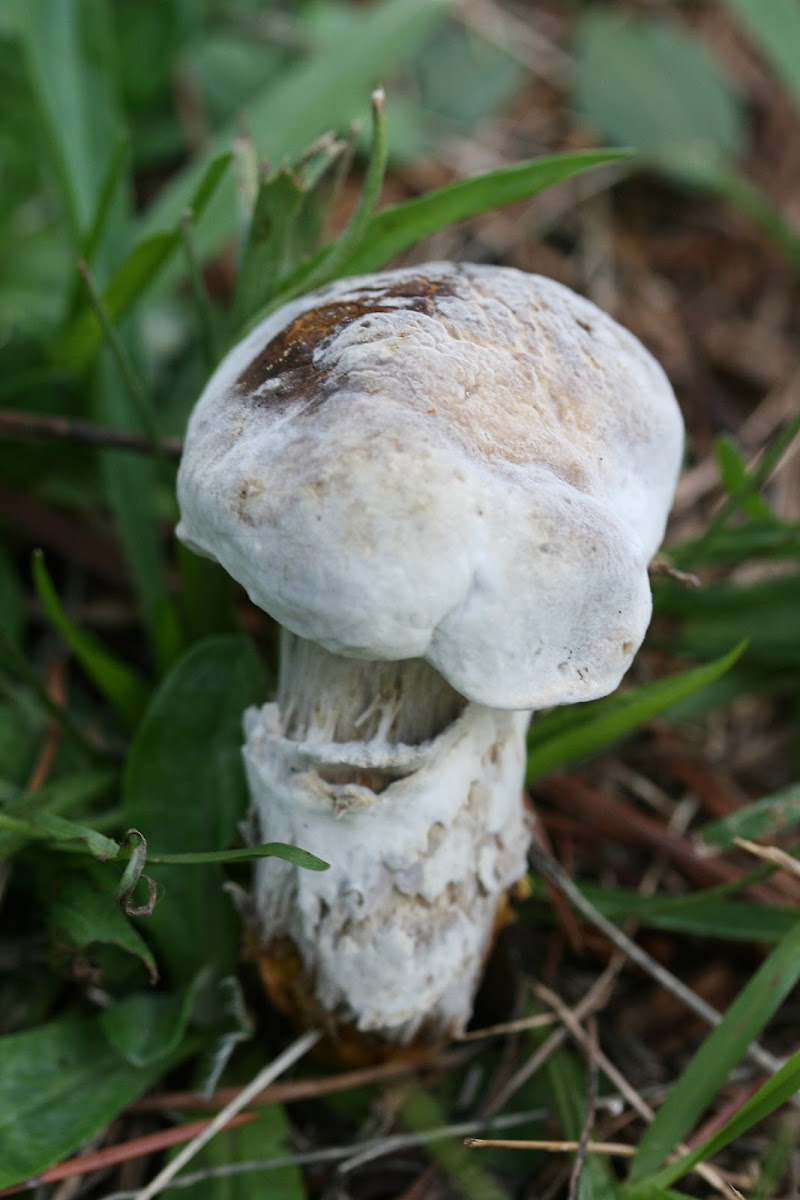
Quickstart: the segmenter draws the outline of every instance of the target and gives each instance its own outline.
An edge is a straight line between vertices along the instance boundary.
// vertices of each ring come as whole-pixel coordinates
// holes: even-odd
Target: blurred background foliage
[[[238,751],[240,710],[268,694],[273,630],[216,568],[174,547],[174,459],[187,416],[215,360],[262,309],[337,274],[438,257],[504,263],[550,275],[587,294],[638,334],[664,364],[682,400],[690,438],[663,572],[653,576],[657,619],[631,679],[618,697],[545,716],[532,728],[529,765],[547,831],[598,911],[658,933],[662,953],[724,1010],[747,984],[748,1025],[734,1012],[712,1054],[689,1078],[694,1104],[666,1107],[646,1137],[630,1186],[670,1187],[656,1171],[795,984],[797,880],[774,867],[758,893],[731,840],[743,832],[792,852],[799,821],[800,518],[798,269],[800,265],[800,5],[794,0],[626,0],[614,3],[472,0],[270,3],[260,0],[6,0],[0,7],[0,807],[0,1186],[16,1183],[76,1149],[150,1085],[184,1063],[184,1080],[213,1082],[254,1028],[275,1045],[286,1032],[262,1015],[249,973],[239,969],[239,926],[232,906],[215,904],[224,880],[247,884],[246,865],[154,863],[152,857],[231,850],[246,803]],[[606,957],[584,938],[582,957],[535,880],[512,970],[518,996],[543,968],[542,927],[569,986]],[[644,986],[630,979],[605,1033],[644,1077],[675,1078],[698,1031],[671,1040],[655,1001],[653,1022],[627,1023]],[[565,1136],[580,1130],[584,1065],[563,1052],[514,1099],[518,1107],[556,1109]],[[132,826],[146,831],[159,901],[151,918],[132,917],[121,875],[138,851],[123,835]],[[454,1116],[461,1075],[394,1105],[412,1135]],[[285,1116],[273,1108],[265,1131],[237,1130],[208,1158],[276,1152],[285,1136]],[[456,1154],[440,1153],[437,1168],[459,1195],[496,1195],[499,1184]],[[365,1090],[314,1119],[352,1139],[375,1098]],[[512,1192],[539,1170],[500,1153],[484,1160]],[[656,859],[666,863],[664,896],[642,897],[639,886]],[[775,1189],[789,1157],[785,1133],[769,1131]],[[583,1186],[616,1196],[616,1178],[590,1161]],[[796,1052],[797,1005],[773,1034],[782,1052]],[[370,91],[387,88],[386,125],[370,114]],[[702,833],[725,860],[713,868],[695,846]],[[281,1195],[306,1195],[300,1173],[289,1170]],[[489,1012],[507,1012],[508,983],[490,995]],[[492,1049],[480,1065],[487,1079],[503,1067]],[[111,449],[112,434],[132,437],[137,449]],[[605,145],[632,148],[636,157],[602,153]],[[765,1100],[744,1127],[773,1110]],[[679,826],[689,801],[692,831]]]

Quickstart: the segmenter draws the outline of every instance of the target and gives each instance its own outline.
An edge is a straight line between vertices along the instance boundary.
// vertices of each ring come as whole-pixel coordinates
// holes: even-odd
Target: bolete
[[[531,711],[606,695],[618,685],[643,639],[652,612],[647,565],[661,541],[682,456],[683,426],[674,395],[661,368],[635,338],[590,302],[548,279],[494,266],[436,263],[342,281],[288,304],[262,322],[223,360],[191,415],[179,477],[180,539],[221,563],[283,628],[277,700],[245,714],[245,762],[259,837],[302,845],[332,863],[322,875],[271,860],[256,867],[254,902],[259,931],[276,993],[300,1018],[329,1020],[395,1044],[446,1036],[464,1028],[507,889],[524,873],[529,836],[522,801],[526,732]]]

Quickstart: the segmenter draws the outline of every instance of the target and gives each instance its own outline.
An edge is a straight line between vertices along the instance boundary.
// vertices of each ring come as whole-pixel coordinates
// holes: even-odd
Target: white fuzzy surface
[[[292,303],[265,320],[223,361],[191,417],[179,476],[180,536],[191,546],[221,562],[261,607],[292,631],[344,656],[384,660],[424,657],[467,699],[497,708],[528,709],[593,698],[614,689],[644,636],[651,610],[646,565],[661,541],[682,455],[682,422],[670,387],[659,366],[636,339],[595,306],[553,281],[506,268],[438,263],[344,281]],[[259,374],[259,354],[270,365]],[[248,387],[236,382],[249,370]]]
[[[304,847],[333,864],[324,874],[300,870],[278,860],[262,860],[257,866],[255,904],[265,945],[277,938],[290,937],[304,964],[308,983],[321,1007],[344,1022],[399,1043],[411,1040],[423,1025],[427,1037],[459,1033],[468,1021],[501,896],[524,872],[529,837],[521,800],[528,714],[494,711],[473,704],[436,740],[414,748],[373,743],[368,753],[359,744],[302,744],[283,739],[276,705],[247,712],[245,759],[252,800],[264,840],[280,840]],[[364,762],[408,773],[378,794],[357,785],[329,785],[317,772],[334,764]]]

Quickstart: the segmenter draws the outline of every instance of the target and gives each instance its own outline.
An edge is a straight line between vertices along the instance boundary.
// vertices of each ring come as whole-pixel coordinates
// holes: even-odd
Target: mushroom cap
[[[218,560],[260,606],[293,632],[343,656],[383,660],[425,657],[465,698],[495,708],[531,709],[598,697],[614,689],[643,639],[652,610],[646,566],[661,541],[681,461],[684,428],[673,392],[661,368],[636,338],[591,303],[556,282],[510,268],[436,263],[342,281],[290,303],[268,317],[229,353],[208,383],[190,419],[179,476],[180,538],[196,551]]]

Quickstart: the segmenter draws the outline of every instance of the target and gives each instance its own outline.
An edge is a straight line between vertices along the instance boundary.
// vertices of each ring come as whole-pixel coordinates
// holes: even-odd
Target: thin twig
[[[252,1107],[313,1099],[373,1083],[404,1076],[424,1067],[447,1069],[463,1062],[463,1052],[442,1055],[435,1051],[426,1050],[400,1061],[384,1063],[329,1076],[287,1081],[275,1084],[265,1089],[251,1100]],[[128,1112],[164,1111],[205,1111],[221,1108],[239,1094],[240,1088],[227,1087],[219,1089],[209,1096],[193,1091],[163,1092],[134,1101]]]
[[[492,1115],[502,1109],[514,1092],[526,1082],[551,1056],[563,1043],[569,1034],[564,1027],[555,1030],[539,1047],[495,1095],[485,1109],[486,1115]],[[582,1020],[590,1013],[604,1006],[607,1000],[611,986],[620,968],[612,962],[595,982],[573,1011],[577,1021]]]
[[[787,871],[796,876],[800,876],[800,861],[788,852],[774,846],[765,846],[740,837],[734,837],[734,844],[751,855],[761,860],[775,865],[782,869]]]
[[[170,1182],[169,1189],[183,1189],[214,1179],[219,1179],[257,1172],[342,1161],[342,1172],[390,1153],[398,1152],[452,1138],[459,1138],[489,1130],[510,1129],[548,1118],[552,1113],[547,1107],[532,1110],[497,1116],[490,1119],[477,1119],[436,1129],[391,1136],[343,1146],[332,1147],[269,1159],[227,1164],[184,1175]],[[621,1112],[622,1097],[615,1095],[600,1098],[597,1105],[598,1111]],[[106,1195],[102,1200],[139,1200],[139,1193],[126,1190]],[[661,1097],[668,1088],[658,1086],[647,1090]]]
[[[129,1139],[124,1142],[112,1144],[98,1150],[89,1151],[53,1166],[35,1178],[0,1190],[0,1196],[7,1196],[30,1190],[34,1187],[79,1178],[92,1173],[139,1159],[187,1142],[208,1126],[210,1120],[198,1120]],[[226,1128],[231,1129],[258,1119],[255,1113],[243,1113],[229,1119]]]
[[[535,869],[560,888],[574,906],[579,911],[615,945],[622,953],[707,1023],[715,1028],[724,1020],[722,1014],[674,976],[600,913],[584,896],[557,862],[536,845],[532,845],[529,852]],[[757,1042],[753,1042],[745,1053],[759,1066],[772,1074],[778,1071],[782,1065],[782,1061],[770,1053]]]
[[[151,1200],[169,1184],[185,1164],[218,1132],[227,1124],[231,1117],[244,1109],[254,1096],[307,1053],[322,1037],[321,1031],[312,1030],[298,1038],[277,1058],[256,1075],[254,1079],[188,1144],[176,1156],[146,1187],[136,1194],[137,1200]]]
[[[631,1157],[635,1154],[635,1148],[626,1143],[610,1143],[606,1142],[565,1140],[524,1140],[502,1139],[482,1139],[470,1137],[464,1140],[465,1145],[472,1148],[494,1148],[561,1153],[580,1152],[582,1148],[585,1153],[596,1153],[610,1156]]]
[[[113,449],[149,454],[153,454],[153,446],[150,438],[142,434],[116,429],[89,421],[62,416],[54,416],[13,409],[0,409],[0,438],[12,441],[61,442],[86,448]],[[182,439],[166,437],[159,441],[165,458],[179,460],[182,449]]]
[[[208,1180],[225,1178],[262,1171],[343,1161],[343,1170],[348,1170],[360,1164],[393,1152],[405,1150],[451,1138],[459,1138],[489,1129],[509,1129],[547,1118],[549,1109],[541,1108],[519,1113],[508,1114],[489,1120],[476,1120],[437,1129],[390,1136],[342,1146],[331,1147],[275,1158],[227,1164],[182,1176],[169,1182],[169,1189],[187,1188]],[[102,1200],[139,1200],[139,1193],[131,1191],[120,1191],[105,1196]]]
[[[592,1048],[596,1063],[634,1111],[648,1123],[653,1121],[656,1113],[602,1050],[596,1040]],[[587,1051],[589,1046],[589,1036],[580,1023],[575,1012],[565,1005],[558,995],[544,985],[535,985],[535,992],[540,999],[555,1011],[574,1040]],[[736,1200],[735,1194],[721,1173],[708,1164],[700,1163],[695,1169],[696,1173],[719,1191],[729,1200]],[[689,1148],[681,1145],[680,1152],[686,1152]]]
[[[513,1034],[550,1026],[555,1023],[555,1018],[549,1014],[537,1014],[470,1031],[459,1036],[456,1040],[461,1043],[479,1040],[497,1036]]]

